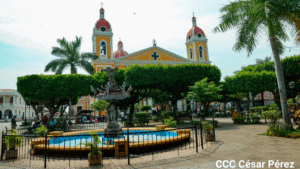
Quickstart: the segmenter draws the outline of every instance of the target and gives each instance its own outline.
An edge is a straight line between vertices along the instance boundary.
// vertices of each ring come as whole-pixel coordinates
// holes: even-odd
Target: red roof
[[[123,45],[122,41],[120,41],[119,40],[118,45]]]
[[[108,21],[104,19],[100,19],[97,21],[96,28],[98,29],[103,26],[107,27],[106,28],[106,29],[110,29],[110,25]]]
[[[269,100],[270,99],[270,95],[268,91],[265,91],[264,94],[264,100]],[[257,94],[254,98],[254,102],[256,100],[261,100],[261,93]],[[274,96],[272,92],[271,93],[271,100],[274,100]],[[247,101],[247,100],[246,96],[244,99],[243,97],[243,101]]]
[[[0,91],[14,91],[11,89],[0,89]]]
[[[192,28],[191,28],[188,33],[187,36],[187,41],[190,34],[191,38],[193,37],[192,32],[193,34],[193,28],[194,30],[194,34],[196,37],[199,32],[203,35],[201,36],[205,36],[204,31],[200,28],[196,26]]]
[[[119,50],[113,53],[113,58],[118,59],[116,58],[122,57],[127,55],[129,54],[125,51],[123,50]]]

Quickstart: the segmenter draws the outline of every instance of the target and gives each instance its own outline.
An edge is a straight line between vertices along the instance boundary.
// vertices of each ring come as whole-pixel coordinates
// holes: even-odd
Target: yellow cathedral
[[[129,67],[134,64],[142,65],[149,64],[154,64],[161,63],[165,65],[168,64],[174,65],[181,64],[195,63],[204,64],[210,64],[208,50],[207,42],[208,40],[203,30],[197,26],[195,16],[192,17],[192,27],[188,32],[186,36],[186,42],[185,42],[187,54],[187,58],[178,55],[160,47],[158,47],[155,40],[153,40],[153,46],[128,54],[124,49],[121,39],[117,42],[117,48],[114,52],[113,47],[113,33],[111,24],[105,19],[105,10],[101,6],[100,13],[100,17],[98,21],[96,21],[93,31],[92,39],[93,45],[93,53],[97,53],[98,59],[91,62],[97,73],[103,68],[110,67],[117,67],[120,69],[125,69]],[[75,110],[88,110],[91,103],[95,101],[95,99],[92,99],[88,96],[87,96],[80,99],[78,105],[74,106]],[[178,110],[182,111],[186,110],[186,100],[184,99],[178,102]],[[150,105],[154,107],[154,105],[151,98],[147,99],[143,99],[140,103],[142,105]],[[169,106],[167,106],[167,110],[171,110]],[[81,108],[77,109],[80,104]]]

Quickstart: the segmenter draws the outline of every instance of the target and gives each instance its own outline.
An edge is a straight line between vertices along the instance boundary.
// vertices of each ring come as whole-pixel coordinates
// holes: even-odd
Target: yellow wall
[[[193,48],[193,43],[191,43],[187,45],[187,47],[188,55],[187,53],[188,59],[192,59],[190,57],[190,48],[192,48],[193,56],[194,58],[195,56]]]
[[[100,56],[100,42],[101,40],[105,40],[107,43],[107,54],[106,52],[107,56],[108,60],[111,56],[111,45],[110,47],[111,41],[111,37],[107,36],[97,36],[96,39],[96,53],[99,58]]]
[[[185,62],[185,61],[176,57],[172,56],[172,55],[165,52],[161,51],[157,49],[150,49],[152,50],[145,51],[129,57],[127,58],[121,59],[124,60],[131,60],[136,61],[134,60],[149,61],[154,61],[154,60],[151,56],[154,52],[155,50],[159,56],[158,61],[170,61]]]
[[[196,51],[197,55],[197,59],[200,60],[199,56],[200,58],[199,49],[199,45],[201,44],[202,45],[204,49],[204,53],[205,61],[207,61],[207,56],[206,43],[204,42],[196,42],[196,48],[197,46]]]

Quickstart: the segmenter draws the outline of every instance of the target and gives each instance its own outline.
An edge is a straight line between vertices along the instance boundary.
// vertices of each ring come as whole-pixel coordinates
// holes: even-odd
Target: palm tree
[[[246,49],[249,57],[256,46],[260,33],[263,33],[268,35],[273,54],[278,85],[282,109],[283,118],[286,125],[286,129],[293,129],[291,121],[288,115],[286,91],[282,67],[280,61],[280,54],[283,54],[284,48],[282,42],[288,39],[285,29],[286,25],[290,25],[298,37],[300,30],[298,21],[300,20],[299,10],[300,2],[299,0],[238,0],[222,7],[220,11],[223,13],[221,17],[221,23],[213,29],[213,33],[224,32],[233,28],[238,28],[238,35],[237,40],[233,48],[234,51],[239,51]]]
[[[56,56],[60,58],[58,59],[53,60],[47,64],[45,68],[45,72],[49,71],[50,70],[56,73],[57,74],[62,74],[63,70],[69,66],[70,66],[71,70],[71,74],[76,74],[77,72],[77,68],[75,67],[80,67],[84,69],[90,74],[94,74],[95,71],[92,65],[88,60],[91,59],[95,60],[98,58],[96,54],[92,53],[84,53],[80,54],[79,51],[81,45],[82,39],[82,38],[76,36],[76,40],[71,42],[68,42],[65,38],[61,39],[57,39],[57,41],[60,46],[61,47],[53,47],[52,50],[51,54]]]

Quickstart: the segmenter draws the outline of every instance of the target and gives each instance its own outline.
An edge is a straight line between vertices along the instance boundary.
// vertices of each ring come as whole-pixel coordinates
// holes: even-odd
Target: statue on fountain
[[[126,85],[124,81],[123,84],[119,89],[114,77],[115,72],[119,69],[117,67],[115,68],[108,67],[106,68],[101,70],[101,72],[106,71],[108,75],[109,78],[108,83],[104,86],[106,87],[100,86],[105,90],[100,90],[100,94],[95,96],[100,99],[105,100],[110,103],[110,109],[108,112],[108,124],[104,134],[106,138],[107,137],[118,137],[123,135],[122,129],[120,128],[116,118],[117,116],[116,105],[114,104],[120,100],[127,99],[125,98],[129,97],[129,93],[132,89],[131,85],[126,92],[125,91],[125,87]]]

